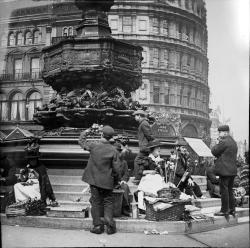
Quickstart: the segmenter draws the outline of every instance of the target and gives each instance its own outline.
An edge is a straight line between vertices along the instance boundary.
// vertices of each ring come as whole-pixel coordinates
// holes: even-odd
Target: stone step
[[[49,178],[52,185],[55,184],[83,184],[88,185],[80,179],[83,177],[81,175],[75,176],[59,175],[49,175]]]
[[[68,192],[77,192],[81,193],[84,189],[86,189],[88,185],[82,184],[52,184],[52,189],[53,187],[54,192],[61,192],[59,191]]]
[[[201,213],[209,216],[213,216],[215,212],[219,212],[220,210],[220,206],[215,206],[217,207],[213,207],[203,208],[201,209]],[[236,207],[236,213],[238,217],[242,217],[249,216],[249,208],[246,208]]]
[[[48,169],[48,175],[53,175],[68,176],[79,176],[83,174],[84,169]]]
[[[193,205],[197,206],[195,207],[204,208],[213,207],[217,206],[221,206],[221,199],[219,198],[207,198],[203,199],[197,199],[193,200]]]
[[[178,234],[197,233],[206,231],[213,230],[238,224],[238,217],[234,218],[230,217],[228,221],[223,217],[216,217],[213,219],[206,221],[203,220],[193,221],[189,224],[183,221],[159,221],[161,222],[150,221],[143,219],[134,219],[127,217],[128,218],[121,217],[123,218],[115,218],[118,232],[143,232],[146,230],[151,231],[155,229],[160,232],[166,231],[170,234]],[[89,230],[92,226],[92,218],[63,218],[43,216],[25,216],[11,217],[7,218],[5,214],[1,214],[1,224],[6,225],[14,225],[34,227],[52,228],[75,229],[80,229]]]
[[[82,205],[76,205],[72,206],[68,205],[61,205],[58,207],[54,207],[49,210],[46,215],[49,217],[68,218],[84,218],[89,217],[89,206],[91,205],[80,206]]]
[[[59,205],[60,206],[65,206],[69,208],[73,208],[72,209],[76,207],[82,208],[89,207],[90,207],[90,202],[88,201],[78,201],[80,202],[75,201],[62,200],[58,201]]]
[[[54,192],[55,196],[58,201],[70,201],[75,202],[79,200],[82,201],[88,201],[90,197],[90,193],[86,192],[84,193],[74,192],[70,192],[60,191],[58,192]]]

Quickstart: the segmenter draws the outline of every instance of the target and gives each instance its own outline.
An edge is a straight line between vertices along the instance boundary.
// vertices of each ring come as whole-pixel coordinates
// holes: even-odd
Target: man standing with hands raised
[[[104,126],[102,132],[102,136],[99,143],[86,141],[87,136],[90,131],[88,129],[81,133],[79,140],[79,143],[82,148],[89,151],[90,155],[87,166],[82,176],[82,180],[90,185],[91,195],[90,201],[91,203],[91,213],[93,220],[93,228],[89,231],[96,234],[100,234],[104,232],[104,224],[107,224],[107,234],[112,234],[116,232],[116,227],[115,222],[113,219],[113,200],[112,193],[114,186],[114,180],[118,181],[119,177],[120,162],[119,155],[117,151],[110,141],[114,134],[114,129],[109,126]],[[104,223],[101,219],[104,213]]]

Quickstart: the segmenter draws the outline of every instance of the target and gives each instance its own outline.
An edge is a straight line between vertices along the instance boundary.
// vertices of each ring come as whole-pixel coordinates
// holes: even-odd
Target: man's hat
[[[221,125],[223,126],[219,126],[218,129],[219,132],[223,131],[227,131],[228,133],[229,129],[229,126],[227,125]]]
[[[110,126],[106,125],[105,127],[104,125],[102,132],[103,130],[103,136],[106,137],[113,137],[114,133],[115,133],[114,129]]]
[[[147,116],[147,113],[145,111],[141,110],[137,110],[133,113],[134,117],[136,115]]]
[[[159,140],[155,139],[156,140],[151,141],[147,144],[147,148],[151,148],[160,147],[161,146],[161,142]]]

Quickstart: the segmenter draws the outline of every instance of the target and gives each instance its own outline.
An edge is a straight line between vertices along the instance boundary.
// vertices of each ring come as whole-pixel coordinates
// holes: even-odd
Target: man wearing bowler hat
[[[229,125],[223,125],[218,128],[219,134],[219,139],[218,137],[219,142],[211,149],[212,154],[216,157],[215,164],[215,174],[220,177],[220,183],[221,205],[221,210],[214,215],[219,216],[227,216],[230,214],[235,216],[235,199],[233,193],[233,187],[234,179],[237,174],[237,168],[236,164],[237,156],[237,149],[238,151],[237,145],[233,138],[229,134]]]
[[[112,193],[114,186],[114,181],[119,181],[119,171],[121,163],[120,164],[119,154],[115,147],[110,143],[110,141],[114,134],[114,129],[109,126],[104,126],[102,132],[102,137],[98,143],[87,143],[86,140],[88,134],[90,130],[88,129],[81,133],[79,140],[79,143],[82,148],[89,151],[90,155],[87,166],[82,176],[82,180],[86,182],[90,185],[91,195],[90,201],[92,206],[91,211],[92,216],[93,220],[93,228],[89,231],[96,234],[100,234],[104,232],[104,224],[108,225],[107,226],[107,233],[112,234],[116,232],[116,227],[115,222],[113,219],[113,198]],[[100,218],[104,216],[104,223]]]

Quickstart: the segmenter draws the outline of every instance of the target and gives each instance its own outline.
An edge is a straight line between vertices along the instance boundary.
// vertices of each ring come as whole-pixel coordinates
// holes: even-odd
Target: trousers
[[[90,202],[91,204],[91,213],[93,220],[93,225],[95,226],[104,225],[104,224],[112,228],[115,227],[115,222],[113,219],[113,199],[112,190],[105,189],[101,188],[92,185],[90,186],[91,194]],[[101,218],[102,217],[104,217],[104,223]]]
[[[226,213],[227,213],[230,211],[235,211],[235,200],[233,192],[233,188],[234,180],[235,176],[220,176],[220,184],[221,202],[221,212]]]
[[[197,185],[194,181],[194,185],[193,186],[189,186],[188,183],[188,178],[183,182],[181,182],[178,188],[183,192],[188,195],[190,195],[192,196],[194,193],[196,197],[201,197],[202,195],[201,189],[200,189],[199,185]],[[181,177],[178,177],[176,174],[174,182],[175,182],[176,187],[181,179]]]

